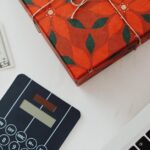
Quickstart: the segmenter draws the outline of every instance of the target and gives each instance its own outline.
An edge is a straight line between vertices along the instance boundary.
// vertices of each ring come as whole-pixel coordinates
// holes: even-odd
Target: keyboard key
[[[15,141],[14,141],[10,143],[9,146],[9,150],[20,150],[20,146],[19,143],[18,143]]]
[[[146,134],[149,139],[150,137],[150,129]]]
[[[0,117],[0,129],[1,129],[5,128],[6,124],[7,124],[5,119],[4,119]]]
[[[6,135],[4,134],[0,136],[0,145],[5,146],[9,144],[10,140],[10,138]]]
[[[32,149],[36,148],[37,145],[37,141],[33,138],[29,138],[26,143],[26,147],[29,149]]]
[[[134,147],[132,147],[128,150],[139,150],[137,148],[133,146]]]
[[[17,129],[15,125],[11,124],[7,126],[5,130],[6,134],[8,134],[10,136],[16,135],[15,134],[17,131]]]
[[[43,145],[39,145],[36,150],[48,150],[47,147]]]
[[[20,131],[18,132],[17,132],[15,137],[18,142],[23,143],[27,138],[27,136],[25,132],[21,131]]]
[[[3,149],[0,145],[0,150],[4,150]]]
[[[147,137],[142,137],[136,144],[139,149],[142,150],[150,150],[150,142],[145,138]]]
[[[23,148],[20,150],[29,150],[27,148]]]

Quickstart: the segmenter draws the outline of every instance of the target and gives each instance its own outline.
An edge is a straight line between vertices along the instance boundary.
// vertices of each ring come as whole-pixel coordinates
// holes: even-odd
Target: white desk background
[[[80,87],[76,86],[59,61],[41,35],[37,31],[28,15],[22,7],[18,0],[0,0],[0,21],[4,24],[16,65],[14,69],[5,70],[0,72],[0,96],[1,98],[12,82],[19,73],[24,73],[60,97],[80,110],[82,114],[82,118],[71,133],[61,148],[61,150],[100,150],[112,137],[118,133],[121,128],[139,112],[146,105],[150,102],[150,42],[147,42],[135,51],[129,54],[119,61],[103,71]]]

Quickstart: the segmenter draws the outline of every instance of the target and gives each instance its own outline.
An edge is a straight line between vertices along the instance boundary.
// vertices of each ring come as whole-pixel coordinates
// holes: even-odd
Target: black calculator
[[[61,146],[75,125],[78,121],[80,117],[80,113],[77,109],[70,105],[65,102],[38,84],[28,77],[21,74],[15,80],[4,96],[0,102],[0,150],[58,150]]]

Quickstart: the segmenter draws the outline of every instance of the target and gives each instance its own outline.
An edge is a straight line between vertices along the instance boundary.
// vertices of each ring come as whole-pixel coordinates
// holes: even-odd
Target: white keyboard
[[[129,122],[127,126],[123,128],[121,133],[111,141],[110,142],[103,150],[150,150],[150,116],[149,118],[150,110],[150,104],[144,108],[133,120]]]

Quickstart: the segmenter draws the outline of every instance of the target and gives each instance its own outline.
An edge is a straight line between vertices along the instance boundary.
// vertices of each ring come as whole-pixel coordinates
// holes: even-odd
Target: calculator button
[[[149,139],[150,139],[150,129],[146,134]]]
[[[10,138],[6,135],[5,136],[4,134],[0,136],[0,145],[5,146],[10,142]]]
[[[47,147],[43,145],[39,145],[36,150],[48,150]]]
[[[17,132],[15,137],[17,141],[21,143],[25,141],[27,138],[27,136],[25,132],[21,131]]]
[[[26,147],[29,149],[34,149],[37,145],[37,141],[35,139],[31,138],[29,138],[26,143]]]
[[[15,142],[11,142],[9,145],[9,150],[19,150],[20,148],[20,147],[19,143],[18,143],[14,141]]]
[[[7,126],[5,130],[6,134],[10,135],[8,136],[13,136],[17,131],[17,129],[15,125],[11,124]]]
[[[0,129],[3,129],[6,125],[7,124],[5,119],[4,119],[0,117]]]

